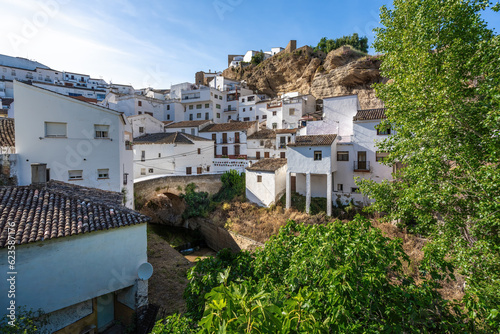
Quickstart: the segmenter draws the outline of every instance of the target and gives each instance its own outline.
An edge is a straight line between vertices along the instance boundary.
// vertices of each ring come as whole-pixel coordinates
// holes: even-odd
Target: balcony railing
[[[267,103],[267,107],[268,109],[273,108],[281,107],[282,106],[282,102],[280,100],[279,102],[275,102]]]
[[[237,111],[236,108],[228,108],[224,109],[224,112],[236,112]]]
[[[370,170],[370,162],[368,161],[354,161],[354,171],[365,172],[369,172]]]

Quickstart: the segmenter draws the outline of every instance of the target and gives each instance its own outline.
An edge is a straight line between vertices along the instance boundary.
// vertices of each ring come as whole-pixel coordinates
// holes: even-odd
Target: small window
[[[289,111],[289,115],[295,115],[295,108],[290,108]]]
[[[220,94],[219,99],[220,100],[224,99],[223,98]]]
[[[216,108],[219,109],[221,109],[221,105],[220,104],[216,104]]]
[[[138,106],[141,107],[142,105],[142,101],[138,101]]]
[[[272,113],[273,116],[276,116],[277,114],[276,110],[275,112],[274,110]]]
[[[218,95],[216,94],[214,96],[216,100],[218,97]]]
[[[218,113],[216,114],[217,118],[220,118],[220,113]]]
[[[359,188],[355,187],[352,187],[351,189],[351,193],[359,193]]]
[[[161,153],[158,153],[158,158],[161,158]]]
[[[257,120],[259,120],[259,116],[257,114],[256,119]]]
[[[149,174],[154,173],[154,169],[153,168],[149,168],[148,171],[148,173],[151,173]]]
[[[270,153],[268,152],[264,152],[264,158],[270,158]]]
[[[205,105],[205,108],[209,108],[209,104],[207,102]]]
[[[252,111],[253,109],[253,107],[250,107],[249,110]]]
[[[280,152],[280,158],[284,159],[285,157],[286,159],[286,152]]]
[[[169,112],[170,108],[170,105],[167,105],[167,109]]]
[[[207,172],[210,172],[210,166],[207,166],[206,168]]]
[[[257,182],[262,182],[262,176],[261,175],[257,175]]]
[[[272,129],[277,129],[277,123],[272,123]]]
[[[189,120],[193,120],[193,114],[190,114],[189,116]]]
[[[388,156],[388,152],[378,152],[377,150],[376,155],[376,160],[377,162],[381,162]]]
[[[242,103],[246,102],[245,101],[245,98],[242,98]]]
[[[201,113],[197,113],[197,118],[200,119],[202,114]]]
[[[241,111],[245,112],[246,110],[246,108],[242,108],[244,109]]]
[[[167,114],[167,120],[170,120],[170,114]]]
[[[267,119],[267,115],[262,115],[262,119]]]
[[[192,167],[186,167],[186,175],[191,175],[192,173]]]
[[[243,121],[250,121],[250,118],[249,117],[245,117],[244,119],[243,117]]]
[[[209,112],[205,113],[205,120],[209,120],[209,113],[207,113]]]
[[[69,180],[79,180],[83,179],[83,171],[81,170],[69,170],[68,172]]]
[[[322,151],[314,151],[314,159],[315,161],[319,161],[322,160]]]
[[[45,122],[45,137],[67,137],[67,123],[49,122]]]
[[[95,133],[95,138],[109,138],[109,125],[94,125]]]
[[[181,129],[181,132],[184,133],[185,133],[185,129]]]
[[[139,133],[144,133],[144,127],[139,127]]]
[[[143,175],[146,175],[146,168],[141,168],[141,173],[139,174]]]
[[[197,150],[198,154],[201,154],[201,148],[198,148]]]
[[[197,174],[202,174],[202,167],[197,167]]]
[[[98,172],[98,178],[101,179],[108,179],[109,177],[109,169],[99,169],[97,170]]]
[[[145,151],[141,151],[141,161],[145,161],[146,160],[145,155]]]
[[[337,161],[349,161],[349,152],[347,151],[338,151],[337,154]]]
[[[194,109],[194,105],[189,105],[189,110],[193,110]]]
[[[196,109],[202,109],[202,104],[197,104],[196,107]]]
[[[195,130],[193,127],[191,130],[191,135],[195,135]]]
[[[339,192],[343,192],[343,184],[337,184],[337,191]]]

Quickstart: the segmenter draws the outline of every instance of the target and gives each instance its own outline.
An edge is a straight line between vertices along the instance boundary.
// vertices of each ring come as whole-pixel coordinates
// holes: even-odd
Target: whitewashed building
[[[211,124],[202,129],[199,133],[200,136],[215,141],[214,156],[217,158],[242,159],[247,159],[247,137],[256,132],[258,128],[258,122],[229,122],[231,123]]]
[[[247,138],[248,159],[253,160],[258,160],[264,158],[286,158],[287,154],[287,145],[295,142],[295,140],[297,129],[289,129],[273,130],[265,128],[254,133]]]
[[[111,193],[52,181],[42,187],[26,186],[0,188],[0,214],[3,218],[0,227],[0,270],[9,276],[4,277],[5,295],[0,298],[0,316],[4,318],[13,312],[19,317],[20,307],[35,311],[40,309],[48,315],[48,324],[40,329],[44,333],[95,333],[104,331],[116,321],[129,325],[133,324],[135,314],[148,304],[148,281],[139,279],[138,273],[142,265],[150,268],[147,263],[147,242],[146,223],[149,218],[122,206],[120,193]],[[15,262],[8,264],[8,252],[15,249]],[[8,297],[8,283],[13,293]]]
[[[131,139],[131,128],[126,118],[122,113],[93,104],[87,103],[34,86],[14,81],[14,93],[16,102],[15,123],[16,149],[18,157],[18,179],[20,185],[29,185],[38,178],[32,167],[43,163],[47,170],[45,178],[67,182],[78,185],[123,193],[124,203],[129,207],[133,207],[133,182],[129,177],[133,173],[132,150],[126,141]]]
[[[327,197],[327,215],[331,215],[332,208],[333,175],[337,170],[337,164],[335,160],[337,152],[337,136],[333,134],[328,135],[317,135],[297,136],[294,143],[289,144],[287,155],[288,166],[286,182],[286,207],[290,209],[291,203],[292,173],[295,174],[296,189],[298,193],[306,196],[306,212],[309,213],[311,201],[312,197]]]
[[[266,95],[260,94],[251,94],[239,97],[239,103],[238,120],[243,121],[257,121],[261,122],[266,121],[267,117],[267,112],[266,108],[260,108],[256,103],[269,99]]]
[[[164,123],[161,121],[148,114],[143,114],[141,115],[136,115],[127,117],[130,123],[132,128],[133,138],[134,138],[148,134],[163,132],[164,130]]]
[[[180,132],[190,134],[198,137],[200,131],[209,125],[214,123],[209,120],[198,120],[196,121],[183,121],[171,123],[165,126],[165,132]]]
[[[271,129],[294,129],[299,127],[299,122],[304,114],[313,114],[316,110],[316,99],[311,95],[299,95],[299,93],[286,93],[279,98],[269,101],[262,101],[257,103],[259,109],[260,109],[259,113],[267,113],[266,122],[267,127]]]
[[[286,181],[287,159],[263,159],[246,168],[246,172],[245,176],[246,180],[246,198],[250,201],[260,206],[269,206],[276,203],[284,193],[286,188]]]
[[[214,149],[214,143],[212,140],[180,132],[168,132],[151,134],[134,139],[134,179],[138,179],[142,177],[154,175],[176,174],[179,175],[204,174],[212,172],[212,165]]]

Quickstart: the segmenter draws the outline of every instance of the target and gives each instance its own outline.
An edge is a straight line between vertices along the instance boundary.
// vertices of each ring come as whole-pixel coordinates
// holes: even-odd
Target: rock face
[[[141,208],[140,212],[152,218],[152,223],[174,226],[182,226],[183,223],[182,218],[182,214],[185,208],[185,202],[178,196],[171,193],[163,193],[150,200]]]
[[[297,91],[303,94],[312,94],[316,99],[353,94],[358,94],[362,109],[378,108],[383,106],[383,102],[376,98],[374,90],[370,87],[373,83],[384,82],[379,70],[381,60],[375,56],[367,56],[347,46],[342,47],[325,55],[321,53],[315,53],[308,45],[291,52],[283,51],[257,65],[249,65],[226,69],[222,75],[227,78],[237,80],[245,80],[250,89],[257,90],[272,97],[276,96],[280,93]]]

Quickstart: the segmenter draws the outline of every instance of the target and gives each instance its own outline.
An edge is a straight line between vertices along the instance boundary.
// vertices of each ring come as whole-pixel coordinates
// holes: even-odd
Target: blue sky
[[[2,15],[0,22],[0,54],[24,57],[36,60],[54,69],[83,73],[117,83],[131,84],[136,88],[151,86],[157,88],[169,88],[171,84],[188,81],[193,82],[195,71],[222,70],[227,68],[227,54],[243,54],[250,49],[267,51],[272,47],[285,46],[291,38],[297,40],[298,46],[316,44],[322,37],[335,38],[356,32],[361,36],[367,36],[371,45],[374,39],[373,29],[379,23],[378,12],[381,5],[390,5],[393,1],[377,0],[324,1],[268,0],[185,0],[181,1],[159,0],[136,1],[132,0],[81,1],[73,0],[0,0]],[[500,27],[499,14],[489,14],[484,18],[498,31]]]

